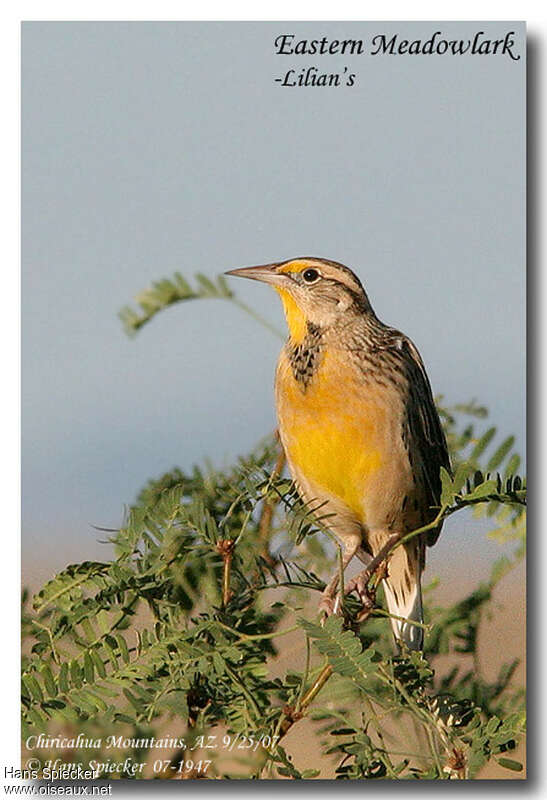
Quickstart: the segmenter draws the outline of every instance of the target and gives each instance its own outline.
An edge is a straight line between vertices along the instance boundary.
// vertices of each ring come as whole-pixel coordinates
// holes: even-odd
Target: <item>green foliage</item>
[[[69,757],[85,765],[91,759],[124,761],[126,756],[147,767],[140,773],[116,772],[115,777],[174,777],[169,770],[192,749],[193,763],[208,758],[209,770],[192,776],[312,779],[325,774],[341,779],[441,779],[474,777],[492,759],[512,777],[522,768],[512,752],[524,733],[524,695],[515,682],[516,660],[502,664],[496,677],[488,679],[481,671],[479,653],[486,617],[493,611],[493,590],[523,556],[526,490],[511,436],[497,443],[495,429],[474,430],[486,411],[474,403],[452,408],[441,407],[455,473],[442,472],[442,502],[435,522],[456,514],[489,514],[505,552],[479,586],[453,605],[426,601],[425,653],[401,652],[395,656],[388,616],[379,602],[364,623],[356,621],[361,604],[351,596],[344,604],[344,616],[331,616],[322,626],[316,615],[317,602],[335,562],[321,507],[309,509],[301,502],[291,481],[277,472],[278,444],[272,435],[227,469],[174,469],[144,486],[119,530],[111,532],[112,558],[66,566],[31,599],[23,594],[23,738],[35,733],[84,735],[100,742],[94,750],[75,744]],[[194,297],[232,297],[223,284],[200,279],[195,291],[179,276],[175,282],[163,281],[138,299],[143,313],[124,312],[124,322],[134,332],[163,307]],[[301,767],[288,731],[303,724],[323,754],[313,769]],[[152,738],[177,737],[171,749],[155,750]],[[67,753],[50,747],[42,752],[43,759],[67,758]],[[109,736],[122,737],[113,751],[106,744]],[[216,736],[216,747],[205,750],[206,736]],[[150,766],[165,758],[172,761],[159,771]],[[283,661],[288,649],[303,657]]]
[[[345,629],[342,617],[332,616],[326,620],[325,625],[315,624],[301,618],[299,623],[313,641],[319,652],[327,657],[328,662],[334,671],[340,675],[351,678],[358,687],[365,688],[370,685],[371,676],[375,675],[376,671],[374,663],[379,660],[377,652],[372,648],[363,649],[362,644],[357,636],[351,630]]]
[[[233,299],[233,294],[223,276],[218,276],[214,281],[200,273],[196,275],[196,285],[193,289],[188,281],[177,271],[171,279],[163,279],[152,284],[152,286],[142,291],[134,298],[139,307],[138,312],[129,306],[124,307],[120,312],[119,316],[127,333],[133,335],[160,311],[179,302],[197,299]]]

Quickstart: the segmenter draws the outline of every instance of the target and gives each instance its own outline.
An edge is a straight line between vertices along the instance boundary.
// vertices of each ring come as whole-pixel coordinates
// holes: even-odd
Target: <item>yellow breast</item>
[[[286,353],[282,353],[279,361],[276,380],[277,409],[281,436],[291,468],[297,480],[310,487],[315,496],[330,495],[341,501],[365,523],[364,505],[367,483],[379,470],[383,461],[382,442],[386,413],[380,398],[367,391],[341,351],[326,351],[321,356],[319,367],[306,389],[294,378]]]

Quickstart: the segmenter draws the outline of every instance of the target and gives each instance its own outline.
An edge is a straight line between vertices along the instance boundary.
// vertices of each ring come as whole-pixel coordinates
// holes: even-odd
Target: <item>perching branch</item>
[[[231,598],[230,581],[231,566],[235,544],[235,540],[229,539],[222,539],[217,543],[216,548],[217,552],[221,555],[223,564],[222,579],[222,607],[226,608]]]

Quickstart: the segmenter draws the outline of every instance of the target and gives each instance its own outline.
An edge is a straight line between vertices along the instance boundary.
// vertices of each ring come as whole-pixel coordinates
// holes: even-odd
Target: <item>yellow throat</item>
[[[287,290],[276,287],[276,289],[281,298],[289,332],[290,338],[296,343],[301,342],[305,337],[307,329],[307,321],[303,311],[301,310],[292,296]]]
[[[320,495],[325,492],[341,501],[365,524],[363,498],[366,484],[382,464],[378,444],[378,426],[383,423],[382,415],[372,398],[365,401],[356,377],[348,366],[346,353],[329,349],[322,352],[316,378],[305,388],[295,378],[286,356],[282,355],[278,372],[278,414],[282,436],[289,460],[297,480],[309,486],[311,494]],[[307,318],[287,289],[275,287],[282,301],[292,346],[300,344],[307,335]]]

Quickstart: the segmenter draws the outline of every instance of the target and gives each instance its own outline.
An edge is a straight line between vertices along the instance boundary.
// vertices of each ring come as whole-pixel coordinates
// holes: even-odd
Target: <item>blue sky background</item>
[[[208,457],[221,466],[275,427],[272,384],[280,342],[229,303],[210,301],[180,305],[159,316],[132,341],[124,335],[116,313],[141,289],[171,272],[216,274],[231,268],[312,253],[344,262],[359,273],[379,317],[410,335],[422,353],[435,391],[453,403],[477,397],[503,434],[516,433],[519,451],[524,452],[525,234],[524,26],[518,23],[24,23],[22,40],[23,490],[23,562],[28,579],[40,579],[71,561],[107,555],[92,524],[115,527],[145,481],[178,464],[183,468]],[[409,39],[429,37],[437,29],[449,38],[469,38],[479,29],[495,39],[514,29],[519,62],[504,57],[352,56],[292,57],[275,55],[273,41],[281,33],[295,32],[299,38],[364,38],[383,32]],[[473,524],[457,521],[448,525],[430,560],[434,572],[461,566],[464,541],[466,569],[480,571],[496,549]],[[315,65],[331,73],[349,65],[358,77],[353,88],[282,88],[273,80],[289,68]],[[266,287],[233,281],[240,297],[282,328],[282,314],[276,298]]]

